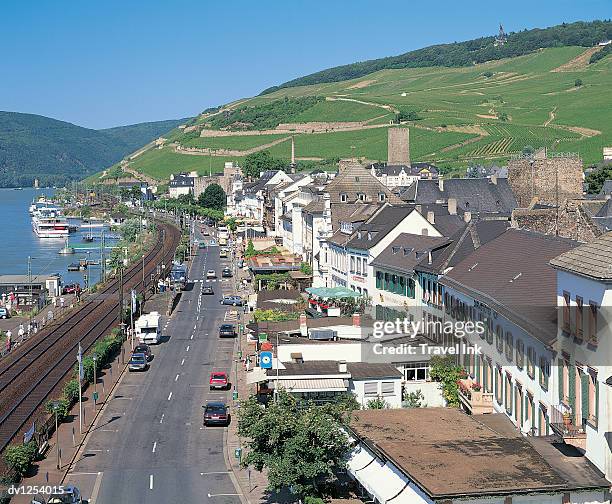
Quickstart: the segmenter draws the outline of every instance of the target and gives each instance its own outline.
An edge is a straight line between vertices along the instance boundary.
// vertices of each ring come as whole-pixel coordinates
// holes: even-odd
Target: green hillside
[[[0,111],[0,187],[31,186],[37,177],[43,185],[62,185],[71,180],[79,179],[96,172],[116,162],[126,155],[180,124],[184,120],[176,120],[145,123],[102,130],[96,130],[85,128],[69,123],[37,115]]]

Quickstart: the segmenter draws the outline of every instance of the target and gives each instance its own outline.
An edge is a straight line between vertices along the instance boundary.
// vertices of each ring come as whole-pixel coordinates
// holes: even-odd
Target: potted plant
[[[472,385],[472,390],[476,392],[480,392],[482,388],[480,384],[478,382],[474,382]]]
[[[572,417],[570,412],[569,411],[565,411],[563,414],[563,424],[566,429],[569,429],[572,423]]]

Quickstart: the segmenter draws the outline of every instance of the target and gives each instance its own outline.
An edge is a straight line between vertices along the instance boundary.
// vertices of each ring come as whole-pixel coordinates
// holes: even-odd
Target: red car
[[[209,386],[210,384],[210,390],[216,389],[220,389],[224,390],[228,388],[229,384],[228,374],[224,372],[212,372],[210,375]]]
[[[70,284],[63,287],[62,292],[64,294],[75,294],[81,290],[81,286],[77,283],[73,283],[75,284]]]

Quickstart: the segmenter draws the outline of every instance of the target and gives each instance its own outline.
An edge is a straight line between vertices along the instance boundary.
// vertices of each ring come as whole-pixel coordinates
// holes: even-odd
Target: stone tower
[[[409,128],[388,128],[388,158],[387,165],[410,165],[409,136]]]

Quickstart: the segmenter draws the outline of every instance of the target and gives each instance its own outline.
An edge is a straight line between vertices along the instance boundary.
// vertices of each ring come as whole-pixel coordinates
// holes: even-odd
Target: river
[[[64,245],[64,239],[38,238],[32,228],[29,207],[33,199],[41,195],[52,196],[53,189],[37,189],[30,188],[21,190],[7,189],[0,189],[0,274],[28,274],[28,256],[31,257],[32,275],[60,273],[64,285],[77,282],[85,287],[85,274],[90,285],[99,281],[100,273],[100,266],[90,266],[87,270],[80,272],[68,272],[67,268],[70,263],[78,263],[80,259],[100,260],[100,239],[96,238],[93,242],[85,242],[82,237],[87,233],[79,231],[70,234],[69,245],[78,248],[90,248],[89,252],[78,250],[73,255],[59,255],[59,251]],[[101,229],[93,228],[92,235],[100,237]],[[69,218],[70,224],[80,225],[80,220]],[[110,248],[105,253],[110,254]]]

